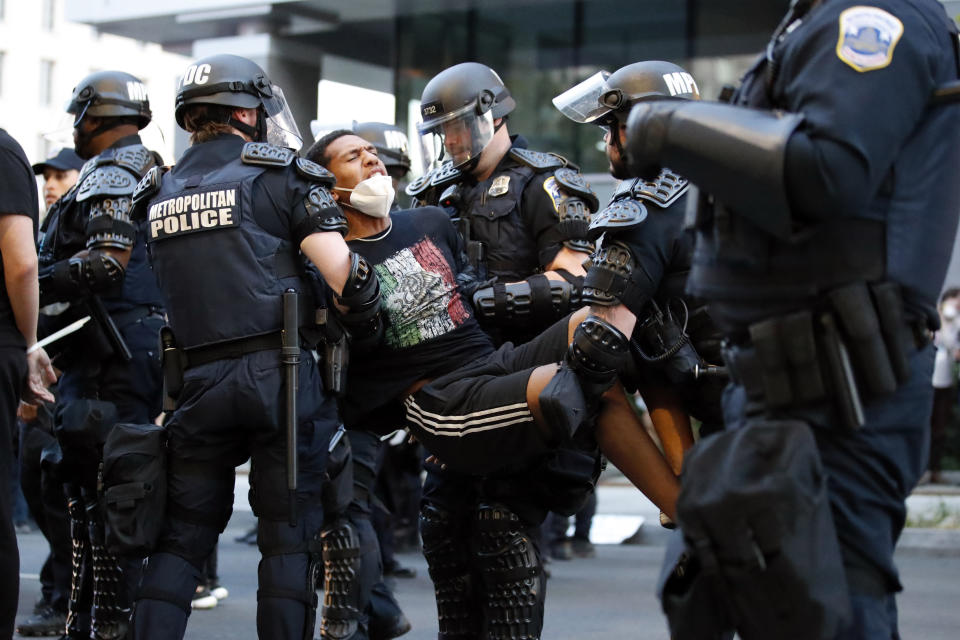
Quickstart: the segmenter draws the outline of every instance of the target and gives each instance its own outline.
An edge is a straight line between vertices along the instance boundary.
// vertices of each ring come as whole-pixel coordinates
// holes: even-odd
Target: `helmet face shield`
[[[552,99],[553,104],[562,114],[577,123],[592,123],[619,107],[619,104],[613,104],[608,96],[609,88],[606,82],[611,73],[605,71],[600,71]]]
[[[469,104],[457,110],[429,120],[418,125],[423,151],[424,173],[450,159],[456,168],[463,168],[476,161],[494,136],[494,119],[491,109],[479,115],[475,104]]]
[[[260,95],[266,116],[266,142],[298,151],[303,146],[303,140],[288,104],[285,99],[282,89],[276,85],[270,85],[270,95]]]

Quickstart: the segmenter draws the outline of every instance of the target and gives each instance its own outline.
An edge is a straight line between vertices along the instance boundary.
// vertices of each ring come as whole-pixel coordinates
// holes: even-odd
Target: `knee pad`
[[[495,504],[479,504],[477,515],[477,531],[479,538],[477,562],[483,577],[485,588],[484,611],[490,640],[506,640],[515,638],[538,639],[542,630],[545,592],[541,559],[537,548],[530,536],[526,533],[523,521],[505,505]]]
[[[424,555],[428,565],[428,570],[435,589],[439,628],[439,640],[467,640],[477,637],[478,623],[478,610],[474,595],[476,591],[470,569],[470,559],[466,536],[462,533],[460,523],[455,522],[450,513],[431,504],[424,504],[421,509],[420,524]]]
[[[627,337],[614,326],[599,318],[590,315],[576,329],[565,359],[577,376],[585,395],[589,399],[596,399],[612,386],[620,369],[626,364],[629,354],[629,342]]]

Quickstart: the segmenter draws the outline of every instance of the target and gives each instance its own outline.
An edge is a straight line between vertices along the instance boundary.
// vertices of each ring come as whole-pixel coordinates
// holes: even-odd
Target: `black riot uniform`
[[[88,158],[74,187],[56,203],[48,215],[39,250],[41,304],[67,302],[71,306],[56,318],[61,325],[89,316],[89,320],[81,330],[55,344],[55,362],[62,370],[54,427],[63,455],[58,474],[65,487],[73,542],[73,573],[67,621],[68,637],[86,637],[91,631],[101,637],[122,637],[126,630],[131,591],[139,576],[137,560],[120,561],[107,551],[97,494],[97,462],[107,434],[116,422],[150,423],[160,412],[161,387],[156,335],[162,323],[162,301],[147,261],[143,235],[130,218],[132,192],[143,175],[161,161],[158,155],[144,146],[136,132],[120,138],[94,157],[90,157],[98,135],[128,124],[134,132],[150,122],[149,102],[142,84],[130,74],[108,70],[85,77],[75,88],[67,111],[74,115],[77,153]],[[117,254],[129,255],[125,267]],[[88,120],[99,123],[92,131]]]
[[[703,302],[684,292],[693,254],[694,234],[684,223],[690,182],[666,167],[649,180],[627,176],[620,135],[633,104],[655,100],[700,100],[696,81],[683,68],[665,61],[647,61],[630,64],[611,74],[603,70],[553,99],[556,107],[574,122],[595,124],[605,129],[611,173],[622,180],[607,205],[593,216],[587,236],[598,243],[585,283],[583,302],[603,306],[623,303],[639,320],[632,337],[634,366],[623,378],[628,389],[644,382],[676,389],[686,411],[701,422],[701,435],[722,429],[720,394],[726,381],[715,366],[721,362],[720,335]]]
[[[410,185],[406,191],[421,204],[440,204],[454,217],[465,244],[468,261],[480,282],[495,278],[493,285],[480,288],[472,297],[477,316],[498,343],[525,343],[574,308],[578,301],[582,279],[557,268],[565,280],[549,280],[543,274],[564,247],[587,255],[592,247],[585,237],[590,215],[599,202],[576,168],[560,156],[529,150],[523,137],[511,136],[511,146],[482,180],[474,174],[491,153],[489,145],[516,104],[496,72],[478,63],[462,63],[440,73],[425,86],[421,102],[421,135],[436,152],[433,161],[447,160]],[[595,446],[591,452],[564,448],[547,456],[525,476],[479,479],[440,468],[440,464],[428,464],[421,513],[421,528],[425,552],[436,589],[441,638],[505,638],[515,634],[538,639],[542,625],[545,584],[539,545],[539,526],[550,510],[573,514],[586,499],[601,464]],[[482,592],[459,586],[451,589],[450,572],[469,573],[464,567],[441,566],[455,560],[481,569],[491,562],[490,552],[508,562],[509,548],[524,549],[522,590],[532,606],[526,615],[514,620],[497,616],[511,597],[515,577],[499,572],[489,572],[482,603],[470,601]],[[466,532],[472,531],[497,549],[468,546]],[[553,486],[550,496],[537,492],[537,488]],[[477,505],[463,506],[466,495]]]
[[[151,261],[167,306],[171,333],[164,361],[184,366],[179,379],[173,370],[165,381],[177,407],[168,421],[167,513],[154,552],[148,557],[132,624],[137,638],[183,638],[198,574],[228,521],[232,506],[235,466],[251,458],[251,506],[258,517],[259,577],[257,628],[260,638],[313,638],[320,548],[333,543],[338,549],[326,552],[327,574],[351,571],[356,559],[347,544],[355,535],[347,525],[324,528],[325,509],[342,513],[350,497],[349,445],[338,429],[335,403],[325,391],[318,362],[310,353],[281,365],[283,296],[289,289],[299,293],[300,317],[285,318],[303,328],[313,324],[314,305],[299,245],[314,232],[345,230],[345,223],[329,194],[333,176],[288,148],[263,142],[248,142],[231,132],[206,131],[169,173],[156,170],[143,181],[137,196],[137,215],[144,218]],[[293,146],[294,126],[281,92],[255,63],[237,56],[221,55],[201,59],[189,67],[177,96],[177,122],[193,131],[225,122],[255,140],[277,140]],[[297,485],[294,493],[288,482],[286,427],[292,410],[296,412]],[[256,109],[256,126],[232,118],[235,108]],[[329,585],[324,608],[335,607],[342,594]],[[356,259],[344,293],[358,282]]]
[[[770,518],[752,523],[761,549],[806,542],[811,550],[751,576],[758,578],[790,566],[838,570],[842,558],[837,597],[822,598],[823,573],[790,593],[766,591],[766,600],[749,597],[749,585],[730,583],[724,601],[741,635],[746,638],[775,633],[770,627],[760,633],[750,627],[767,612],[791,612],[781,620],[810,637],[871,638],[898,636],[893,594],[901,588],[892,553],[905,519],[905,499],[924,469],[933,353],[924,329],[936,327],[935,303],[951,253],[960,204],[954,184],[960,162],[956,108],[939,103],[937,88],[958,78],[957,28],[938,1],[795,1],[764,54],[747,73],[732,99],[733,104],[652,104],[636,106],[628,124],[628,153],[635,171],[651,175],[661,163],[682,172],[701,188],[697,245],[688,288],[705,299],[732,342],[724,355],[734,383],[723,400],[728,429],[743,427],[711,441],[704,471],[719,469],[707,460],[731,459],[723,443],[759,441],[760,434],[798,434],[788,443],[814,442],[825,471],[832,523],[818,531],[791,514],[786,528],[769,529]],[[742,533],[719,526],[711,543],[697,524],[704,487],[700,485],[679,503],[678,514],[688,539],[699,548],[715,543],[718,557],[743,540]],[[728,499],[723,513],[732,522],[737,503]],[[741,470],[760,461],[758,456],[742,459]]]

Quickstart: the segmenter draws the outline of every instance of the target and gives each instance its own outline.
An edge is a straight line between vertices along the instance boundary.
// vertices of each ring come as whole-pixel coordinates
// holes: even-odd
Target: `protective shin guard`
[[[439,628],[438,640],[474,640],[479,637],[478,630],[479,613],[476,601],[475,589],[470,572],[467,541],[460,531],[456,530],[449,513],[428,503],[421,508],[420,523],[423,551],[435,590]]]
[[[324,597],[322,610],[320,635],[323,640],[345,640],[352,637],[358,630],[361,611],[361,587],[360,572],[361,566],[360,541],[356,531],[352,524],[345,520],[339,520],[331,526],[324,529],[321,533],[324,573]]]
[[[545,586],[541,558],[535,545],[526,533],[519,517],[501,504],[480,504],[478,508],[479,547],[477,553],[478,564],[481,569],[486,592],[484,607],[489,640],[539,640],[543,623],[545,596]]]
[[[88,638],[90,622],[89,611],[89,600],[84,593],[84,583],[90,564],[89,559],[90,549],[84,504],[78,488],[74,485],[69,485],[65,488],[67,495],[67,507],[70,520],[70,529],[72,550],[71,557],[72,573],[66,625],[66,636],[71,639]]]
[[[84,493],[93,570],[93,603],[92,636],[93,640],[118,640],[126,636],[130,611],[124,596],[124,581],[122,572],[116,557],[109,553],[104,545],[104,524],[100,516],[99,503],[95,496],[90,497]]]

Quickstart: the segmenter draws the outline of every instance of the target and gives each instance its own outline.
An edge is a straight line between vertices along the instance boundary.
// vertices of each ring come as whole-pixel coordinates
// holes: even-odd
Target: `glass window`
[[[50,60],[40,60],[39,88],[40,92],[39,96],[40,104],[46,106],[51,105],[53,100],[54,61]]]
[[[43,29],[47,31],[53,31],[55,22],[55,18],[56,0],[42,0],[42,9],[41,24]]]
[[[5,60],[5,52],[0,50],[0,96],[4,95],[3,94],[4,88],[4,82]]]

